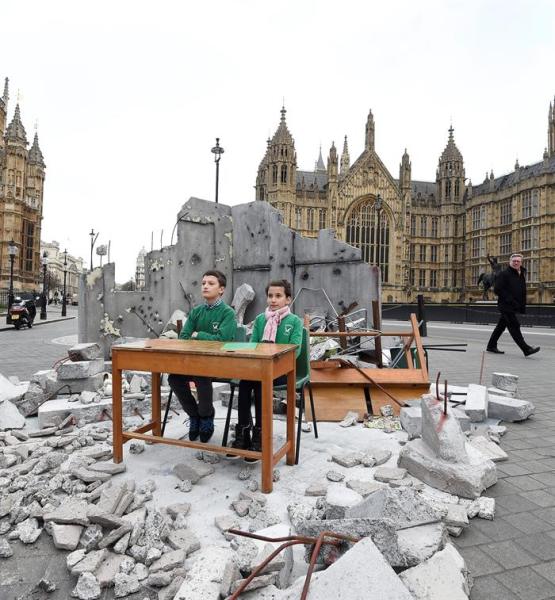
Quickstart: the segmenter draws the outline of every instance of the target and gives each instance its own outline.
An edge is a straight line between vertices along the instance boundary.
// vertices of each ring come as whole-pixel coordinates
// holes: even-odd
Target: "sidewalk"
[[[61,305],[49,305],[47,308],[47,317],[44,321],[40,319],[40,308],[37,306],[37,314],[33,323],[33,327],[49,323],[53,323],[77,318],[78,307],[72,306],[67,306],[67,316],[63,317],[61,315]],[[15,330],[13,325],[6,324],[7,311],[2,313],[0,313],[0,332],[4,331]]]

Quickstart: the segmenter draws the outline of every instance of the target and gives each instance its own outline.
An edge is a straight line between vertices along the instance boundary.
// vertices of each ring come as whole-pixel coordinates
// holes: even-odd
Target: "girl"
[[[291,312],[289,306],[292,299],[291,284],[286,280],[270,281],[266,289],[268,307],[265,312],[256,317],[250,342],[265,342],[283,344],[297,344],[296,356],[300,356],[303,324],[300,318]],[[238,421],[235,438],[231,447],[248,450],[261,451],[261,430],[262,420],[261,397],[261,382],[242,380],[239,386],[238,409]],[[254,392],[255,419],[251,434],[251,398]],[[286,377],[282,376],[274,380],[274,385],[282,385],[286,383]],[[251,463],[254,459],[245,459]]]

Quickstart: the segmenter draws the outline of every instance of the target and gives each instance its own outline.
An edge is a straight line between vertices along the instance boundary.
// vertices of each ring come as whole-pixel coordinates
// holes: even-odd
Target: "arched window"
[[[460,181],[457,179],[455,182],[454,193],[454,197],[457,198],[459,197],[460,193]]]
[[[281,168],[281,173],[280,177],[281,183],[287,183],[287,167],[286,165],[282,165]]]
[[[374,202],[366,201],[355,208],[348,219],[346,229],[346,242],[361,249],[362,257],[366,262],[380,266],[383,282],[387,282],[389,278],[389,261],[390,229],[387,214],[384,209],[376,210]]]
[[[277,183],[278,175],[278,169],[277,165],[273,165],[272,168],[272,183],[276,184]]]
[[[450,198],[451,194],[451,182],[450,180],[446,180],[445,185],[445,196],[446,198]]]
[[[313,208],[309,208],[307,212],[307,229],[311,230],[314,229],[314,212],[315,212]]]

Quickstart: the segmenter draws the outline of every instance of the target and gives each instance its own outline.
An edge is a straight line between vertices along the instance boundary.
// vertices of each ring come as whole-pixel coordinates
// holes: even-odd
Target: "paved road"
[[[498,464],[499,482],[487,491],[487,495],[496,498],[496,517],[494,521],[473,519],[470,527],[455,542],[465,559],[475,581],[471,596],[472,600],[555,600],[555,398],[554,393],[555,329],[524,329],[524,337],[532,345],[540,345],[542,350],[536,355],[525,359],[506,333],[498,345],[506,351],[505,355],[484,354],[483,381],[489,383],[493,371],[504,371],[519,375],[519,396],[536,404],[536,415],[531,419],[521,424],[508,424],[508,431],[501,442],[510,459]],[[77,320],[42,325],[31,330],[0,332],[0,371],[5,375],[17,374],[23,380],[38,369],[50,367],[56,360],[65,356],[66,346],[53,343],[54,339],[76,334]],[[429,351],[430,374],[433,379],[438,371],[453,384],[466,384],[479,381],[483,351],[492,327],[464,324],[430,323],[425,343],[468,343],[467,353]],[[65,598],[70,587],[68,580],[54,597]],[[400,322],[386,321],[384,329],[399,329]],[[64,571],[63,564],[60,568],[59,582]],[[22,550],[22,557],[32,558]],[[0,585],[0,600],[4,598]]]
[[[0,372],[5,376],[16,375],[21,380],[28,380],[32,374],[39,370],[51,368],[56,361],[66,356],[68,346],[53,342],[53,340],[63,337],[77,335],[77,318],[69,320],[42,324],[31,329],[26,328],[19,330],[12,329],[0,331]]]

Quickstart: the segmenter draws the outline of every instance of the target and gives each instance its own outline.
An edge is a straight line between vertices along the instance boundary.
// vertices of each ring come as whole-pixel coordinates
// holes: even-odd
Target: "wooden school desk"
[[[287,465],[293,465],[295,458],[295,345],[259,343],[254,349],[223,350],[225,343],[209,341],[152,339],[112,347],[113,401],[113,457],[115,464],[123,461],[123,443],[134,439],[193,448],[206,451],[232,454],[244,457],[261,458],[262,476],[261,488],[264,493],[272,492],[273,468],[285,454]],[[160,381],[162,373],[170,373],[217,378],[233,378],[260,381],[262,386],[262,452],[236,449],[210,444],[161,437],[161,406]],[[133,431],[123,431],[121,379],[123,369],[152,372],[152,417],[150,422]],[[273,448],[273,379],[283,375],[287,375],[287,426],[286,443],[274,453]]]

